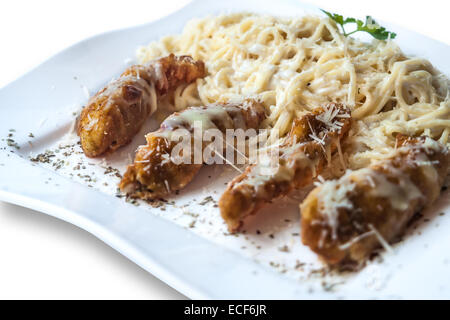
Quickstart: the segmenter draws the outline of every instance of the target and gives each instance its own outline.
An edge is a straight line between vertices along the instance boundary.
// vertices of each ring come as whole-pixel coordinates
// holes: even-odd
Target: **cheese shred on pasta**
[[[347,166],[350,170],[366,167],[371,161],[388,157],[396,150],[394,134],[425,135],[450,146],[450,99],[448,79],[434,68],[427,60],[407,57],[393,40],[366,42],[342,36],[332,19],[311,16],[292,18],[282,18],[250,14],[232,14],[189,21],[181,35],[168,36],[139,49],[138,58],[141,63],[172,53],[179,55],[190,55],[205,62],[209,74],[195,83],[177,89],[172,99],[174,108],[179,111],[189,106],[253,97],[260,99],[270,114],[265,124],[283,136],[289,131],[293,119],[312,109],[330,102],[344,103],[352,109],[352,116],[356,120],[348,139],[342,145],[342,155],[336,160],[339,167]]]

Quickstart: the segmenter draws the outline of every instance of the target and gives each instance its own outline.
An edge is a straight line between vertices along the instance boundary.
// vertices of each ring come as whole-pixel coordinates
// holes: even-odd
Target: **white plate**
[[[301,244],[298,235],[298,210],[296,201],[282,202],[284,214],[274,213],[276,207],[270,207],[264,211],[265,222],[256,221],[246,234],[238,237],[224,235],[225,227],[213,202],[198,205],[204,197],[210,195],[216,200],[224,183],[233,173],[220,167],[205,168],[200,175],[188,188],[175,198],[176,206],[166,205],[166,211],[143,204],[137,207],[113,196],[117,178],[112,174],[103,175],[105,162],[97,160],[88,160],[75,152],[68,157],[60,155],[67,150],[79,151],[79,147],[69,148],[52,158],[49,164],[33,163],[28,159],[47,149],[76,142],[71,130],[74,118],[73,112],[86,102],[86,87],[92,94],[125,68],[127,59],[134,57],[136,48],[164,35],[179,33],[188,19],[214,14],[237,11],[248,11],[278,15],[302,15],[306,12],[319,13],[318,9],[293,1],[258,1],[246,0],[211,1],[201,0],[192,3],[175,14],[150,24],[100,35],[72,46],[1,90],[0,145],[0,199],[9,202],[41,211],[74,224],[90,232],[141,266],[190,298],[435,298],[450,297],[450,279],[447,275],[450,267],[450,217],[448,190],[426,214],[430,221],[419,225],[406,236],[406,240],[394,247],[394,254],[385,254],[359,272],[344,277],[334,275],[316,276],[321,267],[314,254]],[[397,42],[407,54],[425,57],[446,74],[450,74],[450,47],[389,23],[381,23],[398,34]],[[153,125],[150,121],[132,144],[106,159],[106,163],[122,170],[136,146],[143,142],[143,133]],[[20,149],[7,145],[7,137],[10,133]],[[82,161],[87,168],[75,171],[78,161]],[[89,181],[85,174],[97,177],[98,181]],[[289,252],[277,249],[288,244]],[[65,159],[70,163],[57,163],[57,158]],[[297,259],[305,265],[296,269]],[[193,202],[189,207],[181,208],[184,203]],[[263,232],[256,236],[257,229]]]

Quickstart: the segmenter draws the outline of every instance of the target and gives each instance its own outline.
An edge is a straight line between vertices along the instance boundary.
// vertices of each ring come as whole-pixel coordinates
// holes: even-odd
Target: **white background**
[[[31,210],[0,202],[0,299],[21,298],[51,299],[82,298],[117,299],[181,299],[186,298],[140,268],[88,233],[69,224]],[[0,88],[54,54],[72,44],[85,38],[102,32],[145,23],[169,14],[188,3],[190,0],[130,0],[122,1],[78,0],[52,1],[48,0],[34,1],[17,0],[0,2]],[[364,16],[368,14],[374,17],[393,22],[441,41],[450,44],[447,1],[429,0],[425,1],[381,0],[373,1],[351,0],[320,0],[311,2],[322,8],[347,15]]]

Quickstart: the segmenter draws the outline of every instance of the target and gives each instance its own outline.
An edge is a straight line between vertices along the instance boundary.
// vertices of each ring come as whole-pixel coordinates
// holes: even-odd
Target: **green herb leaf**
[[[388,31],[383,27],[378,25],[374,19],[370,16],[366,16],[366,21],[364,22],[361,20],[353,18],[345,18],[341,15],[333,13],[331,13],[321,9],[321,11],[325,13],[328,17],[337,23],[341,28],[344,36],[348,36],[359,31],[368,33],[378,40],[382,40],[393,39],[396,37],[396,33]],[[354,31],[347,33],[345,30],[344,25],[350,23],[356,24],[356,28]]]

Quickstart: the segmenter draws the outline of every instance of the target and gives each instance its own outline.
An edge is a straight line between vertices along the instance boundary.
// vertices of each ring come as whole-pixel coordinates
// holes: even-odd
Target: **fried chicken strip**
[[[190,83],[206,75],[204,63],[200,61],[194,61],[190,56],[176,56],[172,54],[168,56],[144,65],[134,65],[129,68],[117,79],[111,82],[90,99],[87,106],[82,111],[78,124],[77,132],[80,137],[82,148],[87,157],[97,157],[109,151],[113,151],[129,142],[140,129],[148,117],[156,111],[158,98],[183,83]]]
[[[413,215],[436,200],[446,177],[450,162],[450,155],[447,148],[428,137],[410,138],[399,136],[397,142],[399,147],[392,158],[378,162],[366,168],[348,172],[338,180],[326,181],[311,192],[301,205],[301,234],[303,243],[308,246],[330,265],[343,264],[352,264],[363,261],[377,248],[402,234]]]
[[[287,194],[294,189],[303,187],[312,184],[314,178],[319,175],[331,155],[336,149],[339,142],[346,134],[350,126],[351,121],[349,109],[339,104],[331,104],[317,109],[296,119],[293,124],[291,130],[286,139],[279,148],[277,164],[273,171],[269,168],[265,168],[266,164],[260,163],[248,166],[245,171],[230,182],[220,199],[219,206],[222,216],[228,226],[229,232],[237,232],[242,225],[244,218],[255,213],[263,206],[269,202]]]
[[[196,162],[194,158],[195,152],[194,129],[195,121],[199,124],[202,131],[210,129],[217,129],[221,134],[225,134],[227,129],[241,129],[245,130],[250,128],[257,129],[265,118],[265,109],[260,103],[253,100],[247,100],[239,104],[216,104],[200,107],[192,107],[178,113],[174,113],[165,120],[158,131],[146,135],[147,145],[139,147],[134,163],[128,167],[119,186],[121,190],[125,192],[132,197],[146,199],[153,199],[161,197],[181,189],[191,181],[202,165],[202,159]],[[174,158],[172,153],[179,142],[178,138],[174,138],[174,132],[178,129],[183,129],[184,135],[191,143],[187,154],[176,153]],[[210,143],[200,142],[200,149],[197,154],[201,154]],[[184,159],[188,161],[179,161]]]

